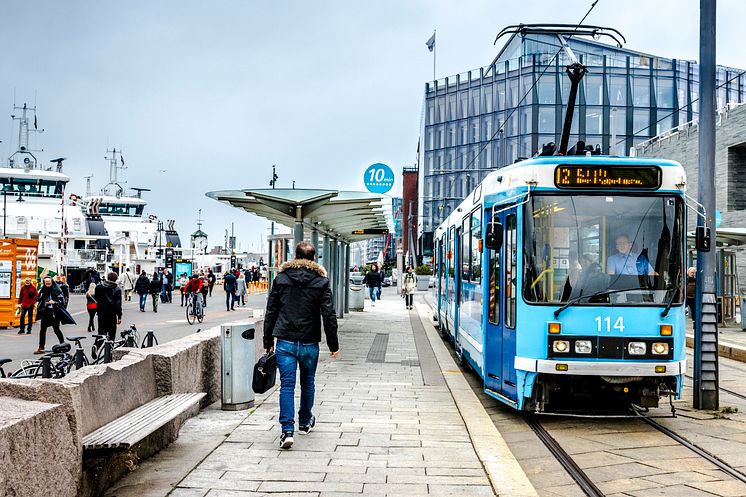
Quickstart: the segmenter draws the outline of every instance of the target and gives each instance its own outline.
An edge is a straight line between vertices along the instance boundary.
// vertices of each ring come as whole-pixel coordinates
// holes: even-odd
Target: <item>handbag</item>
[[[253,391],[258,394],[265,393],[275,385],[276,379],[277,363],[275,353],[270,353],[262,356],[257,362],[254,367],[252,386]]]

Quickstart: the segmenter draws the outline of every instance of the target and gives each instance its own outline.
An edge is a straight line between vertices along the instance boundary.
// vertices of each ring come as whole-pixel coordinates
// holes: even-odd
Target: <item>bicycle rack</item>
[[[137,345],[135,341],[133,336],[131,334],[127,336],[125,343],[125,347],[137,347]]]
[[[49,379],[47,378],[52,378],[51,369],[51,357],[47,356],[43,356],[41,360],[42,374],[42,378]]]
[[[158,344],[158,343],[153,330],[148,330],[145,337],[144,338],[142,343],[141,348],[148,348],[153,347],[153,346]]]
[[[84,367],[84,350],[81,348],[77,349],[76,349],[74,357],[74,363],[76,370],[81,368]]]
[[[104,363],[108,363],[112,362],[112,342],[108,340],[107,339],[104,343],[103,354],[103,361]]]

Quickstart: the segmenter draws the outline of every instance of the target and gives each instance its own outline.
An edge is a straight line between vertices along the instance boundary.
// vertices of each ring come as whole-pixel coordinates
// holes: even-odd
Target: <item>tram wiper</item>
[[[669,312],[673,304],[674,299],[675,299],[677,294],[678,294],[681,283],[680,274],[677,274],[675,285],[671,294],[670,298],[661,314],[661,317],[666,317]]]
[[[563,306],[558,309],[553,313],[556,319],[560,313],[572,305],[578,302],[583,299],[590,299],[598,296],[607,295],[629,291],[640,290],[639,286],[634,288],[616,289],[609,289],[601,291],[588,295],[582,295],[571,299],[566,302]]]

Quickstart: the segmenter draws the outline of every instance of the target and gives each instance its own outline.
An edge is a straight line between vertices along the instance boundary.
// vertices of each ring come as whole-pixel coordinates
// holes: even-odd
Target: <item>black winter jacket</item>
[[[64,300],[64,296],[60,288],[54,281],[50,287],[45,286],[42,281],[37,298],[37,315],[43,319],[56,319],[56,315],[55,310],[61,305]],[[51,301],[57,302],[49,307],[46,302]]]
[[[374,271],[369,271],[364,277],[362,283],[367,285],[368,288],[376,288],[382,286],[382,280],[381,273]]]
[[[156,273],[150,281],[149,293],[152,295],[159,295],[162,291],[162,283],[160,279]]]
[[[264,326],[264,348],[268,349],[274,345],[274,338],[311,343],[321,342],[321,320],[323,319],[327,344],[331,352],[335,352],[339,349],[337,333],[337,319],[332,300],[330,285],[324,268],[312,261],[297,259],[282,264],[268,297]]]
[[[113,317],[122,318],[122,294],[121,289],[117,286],[116,282],[111,282],[107,280],[96,286],[94,295],[97,305],[97,312],[100,317]]]
[[[223,277],[224,285],[224,290],[227,292],[235,292],[237,288],[237,277],[232,273],[228,273]]]
[[[138,278],[135,283],[135,287],[134,288],[136,293],[140,295],[147,294],[149,293],[150,281],[145,273],[141,273],[141,274]]]

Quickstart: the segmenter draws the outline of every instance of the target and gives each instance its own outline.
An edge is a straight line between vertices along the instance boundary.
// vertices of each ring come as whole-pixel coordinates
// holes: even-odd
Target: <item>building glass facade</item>
[[[543,145],[552,142],[559,144],[570,86],[565,68],[570,62],[555,35],[538,34],[522,37],[514,34],[490,66],[426,84],[419,159],[423,239],[432,240],[432,232],[466,195],[491,171],[538,153]],[[627,50],[585,39],[574,38],[569,41],[570,48],[588,70],[579,87],[569,144],[570,148],[580,139],[591,145],[600,147],[603,154],[624,155],[632,147],[667,130],[698,117],[698,66],[696,62],[664,58]],[[742,70],[717,66],[717,106],[746,101],[746,76]],[[422,247],[426,256],[432,247]]]

